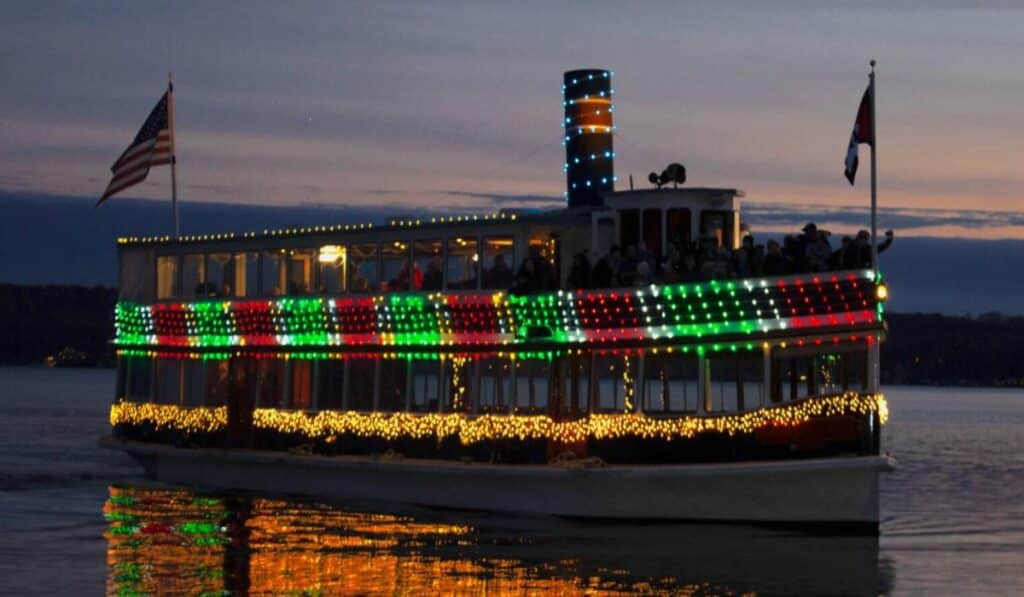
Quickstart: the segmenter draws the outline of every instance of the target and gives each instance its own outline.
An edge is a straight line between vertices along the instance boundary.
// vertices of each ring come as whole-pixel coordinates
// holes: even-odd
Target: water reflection
[[[860,537],[811,537],[738,527],[678,525],[615,525],[572,522],[547,518],[518,518],[418,510],[380,512],[303,501],[244,496],[210,496],[177,489],[142,487],[112,487],[104,511],[107,521],[108,594],[289,594],[312,595],[357,594],[603,593],[747,594],[752,593],[858,594],[887,592],[892,585],[888,566],[879,564],[877,539]]]

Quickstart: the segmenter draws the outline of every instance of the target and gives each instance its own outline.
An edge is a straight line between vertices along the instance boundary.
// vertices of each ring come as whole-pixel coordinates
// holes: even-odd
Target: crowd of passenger
[[[739,248],[732,250],[722,244],[717,237],[705,236],[695,243],[677,239],[669,242],[664,255],[654,254],[643,242],[623,248],[614,244],[607,253],[596,260],[585,250],[575,255],[567,279],[567,289],[578,289],[641,286],[657,283],[676,283],[834,271],[873,267],[870,234],[862,229],[854,236],[843,236],[836,248],[832,245],[830,232],[818,229],[814,223],[808,223],[799,234],[785,236],[781,243],[773,238],[762,244],[757,244],[754,237],[746,230]],[[512,291],[516,294],[529,294],[559,290],[552,264],[534,249],[517,271]],[[887,250],[893,241],[892,230],[885,232],[885,240],[878,244],[878,253]]]

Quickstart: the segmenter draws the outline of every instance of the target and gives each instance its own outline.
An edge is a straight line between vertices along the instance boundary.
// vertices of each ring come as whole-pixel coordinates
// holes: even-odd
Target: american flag
[[[147,176],[151,166],[168,164],[172,162],[174,153],[173,140],[170,125],[169,103],[171,99],[172,90],[168,89],[153,109],[132,142],[111,168],[113,177],[103,195],[97,203],[97,206],[111,196],[131,186],[142,182]]]

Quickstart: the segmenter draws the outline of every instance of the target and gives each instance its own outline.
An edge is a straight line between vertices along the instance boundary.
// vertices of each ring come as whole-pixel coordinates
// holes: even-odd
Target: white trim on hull
[[[229,489],[307,495],[330,499],[398,502],[437,507],[604,519],[742,522],[866,526],[878,527],[878,473],[893,469],[895,461],[888,455],[716,464],[610,466],[589,468],[542,465],[498,465],[430,460],[387,460],[373,457],[304,455],[246,450],[189,449],[103,438],[101,446],[128,452],[142,463],[151,477],[160,481],[212,489]]]

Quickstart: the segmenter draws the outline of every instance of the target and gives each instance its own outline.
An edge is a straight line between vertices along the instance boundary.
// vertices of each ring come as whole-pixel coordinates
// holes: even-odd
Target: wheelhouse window
[[[336,245],[325,245],[320,247],[318,254],[320,292],[324,294],[339,294],[345,292],[346,286],[346,251],[344,246]]]
[[[260,277],[261,283],[260,294],[264,296],[280,296],[284,294],[286,288],[285,255],[285,250],[267,250],[262,252],[261,266],[261,273]]]
[[[179,297],[180,293],[178,285],[179,281],[178,270],[178,260],[177,256],[159,256],[157,259],[157,298],[161,300]]]
[[[372,243],[353,245],[349,247],[349,292],[365,293],[377,291],[378,286],[378,264],[377,245]]]
[[[206,274],[206,287],[208,296],[220,296],[225,297],[234,295],[234,264],[232,257],[229,253],[215,253],[207,255]]]
[[[200,297],[207,296],[207,292],[205,284],[205,259],[203,254],[187,254],[183,256],[182,270],[182,282],[183,296],[188,297]]]
[[[409,247],[407,242],[401,241],[394,241],[381,244],[382,291],[400,292],[408,291],[412,288],[422,286],[422,273],[415,270],[410,271]]]
[[[476,237],[465,237],[459,236],[448,240],[446,271],[447,277],[447,288],[452,290],[477,288],[478,277],[477,275],[479,264],[478,243]]]
[[[234,285],[233,289],[235,297],[252,297],[259,296],[259,252],[244,252],[233,255],[234,263],[233,267],[234,273]]]
[[[287,272],[288,278],[287,293],[292,296],[312,294],[314,287],[314,249],[295,249],[288,251],[288,261]]]
[[[433,291],[441,290],[443,286],[443,275],[441,266],[443,249],[443,242],[439,239],[433,240],[418,240],[413,243],[413,261],[415,270],[422,273],[421,286],[416,288],[414,279],[414,290]]]
[[[513,285],[514,245],[513,236],[489,236],[483,239],[483,273],[482,287],[486,289],[508,289]]]

